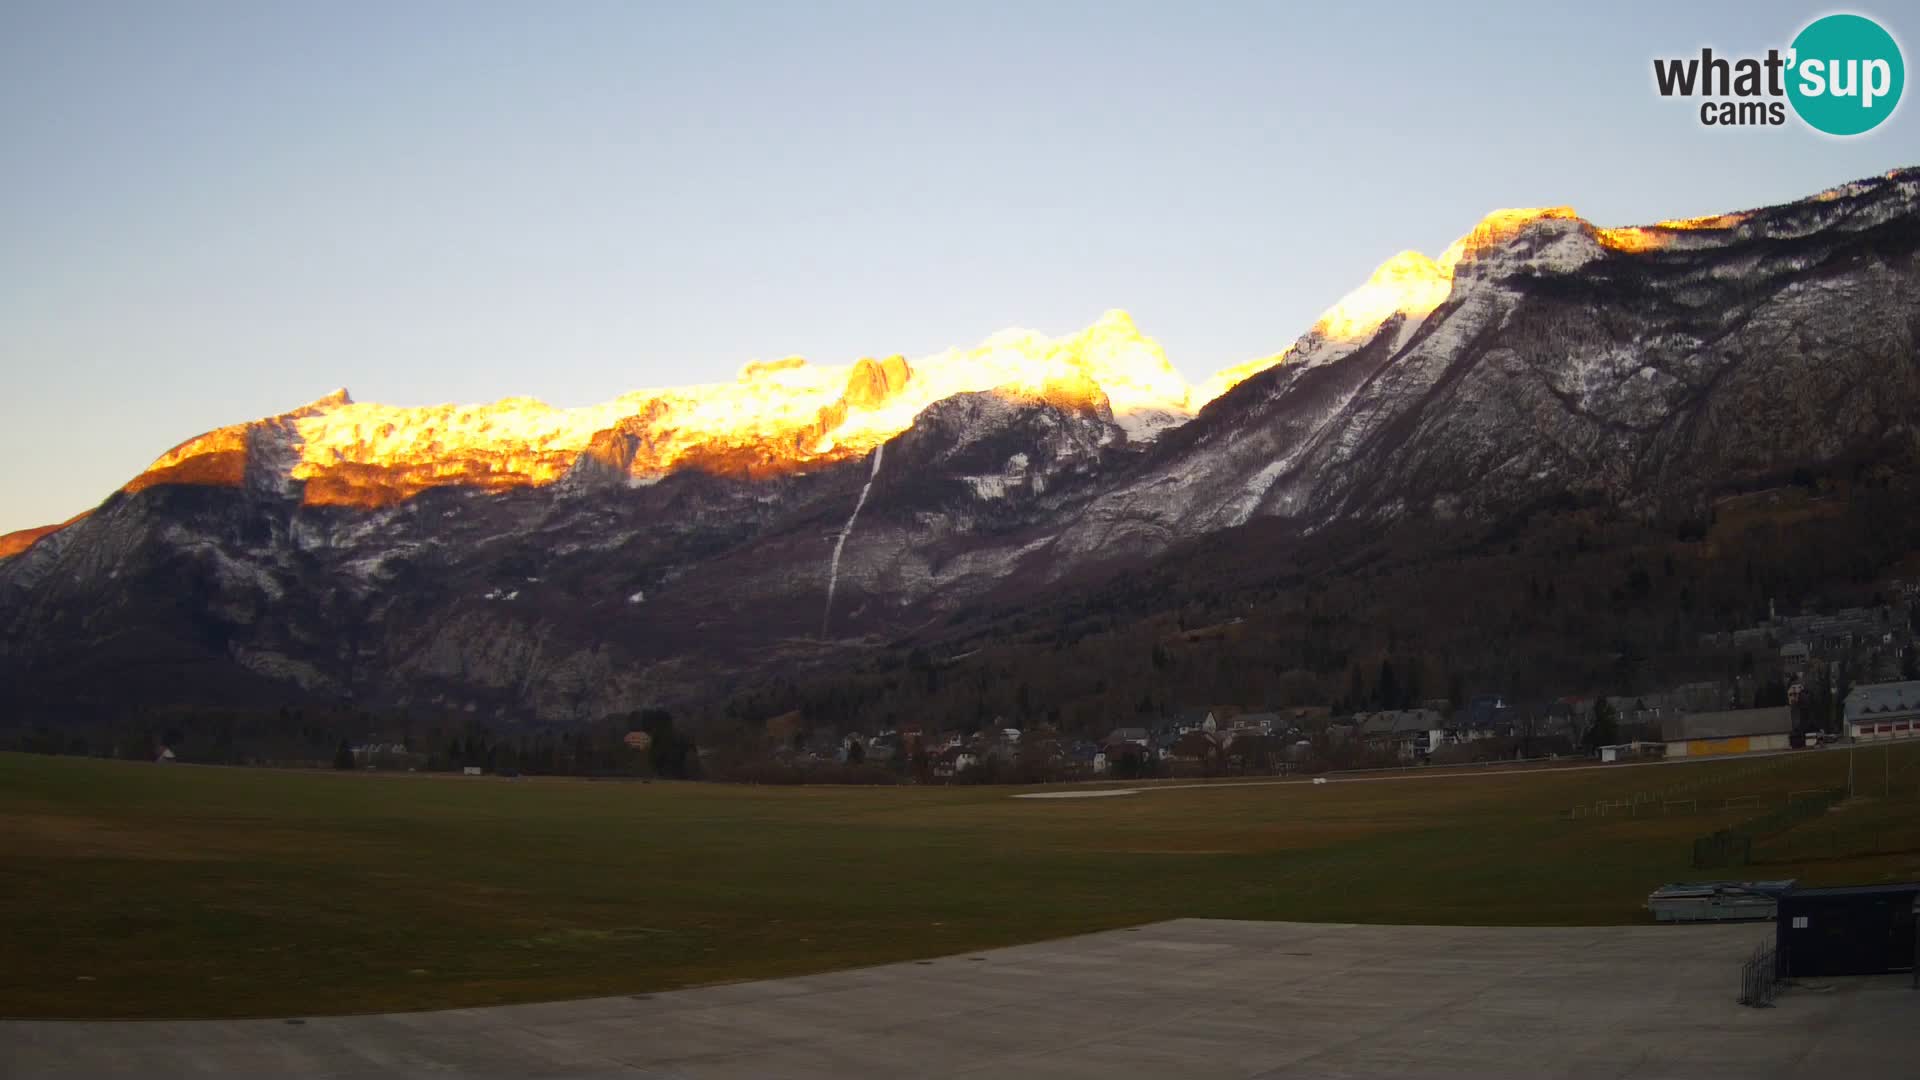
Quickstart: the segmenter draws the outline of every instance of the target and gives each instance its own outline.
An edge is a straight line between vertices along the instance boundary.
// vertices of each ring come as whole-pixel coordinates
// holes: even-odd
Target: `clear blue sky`
[[[643,385],[730,378],[743,361],[798,353],[824,362],[969,344],[1009,324],[1067,333],[1111,307],[1128,308],[1189,376],[1283,348],[1325,307],[1399,249],[1438,251],[1492,207],[1567,203],[1601,224],[1625,224],[1779,202],[1920,159],[1914,102],[1871,136],[1840,142],[1801,129],[1703,130],[1691,107],[1653,94],[1651,57],[1782,45],[1823,6],[1753,2],[1593,4],[1578,12],[1525,4],[819,3],[244,3],[8,0],[0,9],[0,342],[7,392],[0,420],[0,531],[56,520],[91,505],[175,442],[216,425],[281,411],[344,384],[360,399],[412,404],[530,394],[562,405],[594,402]],[[1915,51],[1920,14],[1888,4],[1875,13]]]

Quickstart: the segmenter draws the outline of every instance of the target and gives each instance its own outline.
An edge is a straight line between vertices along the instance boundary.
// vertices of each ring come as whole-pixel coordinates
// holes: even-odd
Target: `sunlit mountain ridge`
[[[1637,255],[1736,230],[1747,215],[1727,214],[1619,228],[1595,228],[1566,207],[1494,210],[1435,259],[1411,250],[1390,257],[1363,283],[1332,306],[1287,350],[1229,366],[1191,385],[1124,311],[1109,311],[1085,330],[1055,337],[1029,330],[1001,330],[978,345],[916,358],[861,359],[850,364],[817,364],[799,357],[748,363],[732,382],[637,390],[597,405],[558,408],[531,397],[415,407],[353,401],[344,389],[280,416],[218,429],[178,444],[125,486],[130,493],[160,484],[279,485],[311,505],[385,506],[439,485],[495,489],[558,484],[585,460],[642,485],[683,467],[747,476],[794,472],[864,455],[910,427],[922,409],[956,394],[986,392],[1076,404],[1108,415],[1135,441],[1152,440],[1250,377],[1291,360],[1313,365],[1347,345],[1366,340],[1391,317],[1404,316],[1406,333],[1455,294],[1456,277],[1481,258],[1498,257],[1515,237],[1546,221],[1577,243],[1555,257],[1578,261],[1603,252]],[[0,548],[0,558],[50,532],[43,528]]]
[[[787,708],[793,687],[824,678],[812,700],[870,725],[947,709],[945,698],[893,699],[885,680],[924,685],[910,653],[966,659],[942,685],[996,685],[998,664],[1017,652],[1082,687],[1072,708],[1096,723],[1164,679],[1144,654],[1198,604],[1208,624],[1294,597],[1273,621],[1299,630],[1289,649],[1324,639],[1320,611],[1347,611],[1350,648],[1375,649],[1399,613],[1447,632],[1422,648],[1477,650],[1479,669],[1502,679],[1515,648],[1593,657],[1596,672],[1617,670],[1603,650],[1690,617],[1728,626],[1754,592],[1731,556],[1719,601],[1684,600],[1579,638],[1523,579],[1553,573],[1588,538],[1586,596],[1605,612],[1653,538],[1682,566],[1743,529],[1726,507],[1821,505],[1797,540],[1751,534],[1776,561],[1757,583],[1817,567],[1839,586],[1908,577],[1920,448],[1920,168],[1741,213],[1623,229],[1598,227],[1559,207],[1492,214],[1446,250],[1387,259],[1285,349],[1204,381],[1182,381],[1155,344],[1118,313],[1064,338],[1017,331],[959,350],[825,366],[790,358],[754,364],[713,386],[648,390],[580,411],[526,401],[420,409],[354,404],[343,395],[197,438],[81,519],[0,560],[0,703],[17,715],[185,715],[193,711],[310,706],[450,718],[453,723],[586,725],[651,707],[720,711],[730,701]],[[1491,587],[1542,619],[1500,641],[1451,631]],[[1499,564],[1457,574],[1470,551],[1496,552]],[[1328,689],[1341,691],[1345,662],[1327,652]]]
[[[862,359],[850,365],[818,365],[798,357],[747,364],[733,382],[639,390],[598,405],[563,409],[532,398],[510,398],[486,404],[407,407],[353,401],[344,389],[280,417],[216,430],[174,447],[128,486],[133,491],[161,483],[241,484],[268,454],[261,433],[278,432],[288,480],[304,482],[304,502],[323,505],[380,505],[444,484],[490,487],[551,484],[565,477],[580,457],[616,435],[630,438],[618,464],[632,483],[646,483],[680,466],[732,473],[778,472],[860,456],[908,428],[923,408],[956,394],[988,391],[1076,404],[1109,414],[1131,437],[1146,438],[1191,416],[1203,402],[1126,312],[1110,311],[1084,331],[1056,338],[1023,329],[998,332],[976,347],[916,358]]]

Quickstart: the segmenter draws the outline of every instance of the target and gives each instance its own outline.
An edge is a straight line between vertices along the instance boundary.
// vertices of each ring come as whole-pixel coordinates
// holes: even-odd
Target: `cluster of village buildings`
[[[1326,768],[1329,749],[1348,744],[1366,751],[1357,764],[1449,764],[1510,757],[1545,757],[1589,752],[1582,740],[1598,699],[1569,699],[1527,715],[1492,696],[1450,714],[1432,706],[1331,718],[1326,707],[1243,711],[1227,706],[1189,710],[1159,725],[1114,728],[1104,739],[1065,739],[1006,726],[977,733],[886,732],[864,742],[860,751],[839,750],[838,759],[886,763],[905,755],[925,754],[934,779],[954,779],[991,762],[1010,766],[1042,744],[1049,763],[1086,776],[1141,775],[1143,762],[1162,771],[1219,769],[1279,773]],[[1816,745],[1836,736],[1798,732],[1792,705],[1737,709],[1693,709],[1677,702],[1686,692],[1628,698],[1609,698],[1624,740],[1597,747],[1601,761],[1764,752]],[[1845,698],[1843,738],[1851,742],[1920,737],[1920,680],[1858,685]]]
[[[1754,707],[1760,674],[1686,684],[1659,693],[1598,697],[1566,697],[1542,705],[1518,706],[1495,694],[1460,704],[1430,700],[1419,707],[1336,716],[1326,706],[1277,709],[1224,705],[1185,708],[1146,724],[1116,727],[1102,738],[1063,738],[1050,731],[1024,731],[1001,718],[981,732],[899,730],[845,738],[833,756],[874,763],[924,761],[933,779],[963,778],[972,770],[1039,758],[1059,770],[1082,776],[1139,775],[1146,771],[1209,770],[1280,772],[1359,764],[1447,764],[1489,759],[1595,753],[1604,761],[1775,751],[1835,740],[1862,741],[1920,737],[1920,680],[1899,677],[1914,671],[1917,646],[1907,610],[1920,602],[1920,586],[1908,586],[1897,606],[1847,609],[1831,615],[1773,616],[1748,629],[1708,636],[1708,647],[1763,654],[1762,670],[1777,673],[1786,696]],[[1811,721],[1803,704],[1821,683],[1829,700],[1841,701],[1838,731],[1825,718]],[[1593,729],[1602,710],[1611,715],[1611,738],[1596,748]]]
[[[1463,703],[1431,699],[1411,708],[1338,714],[1328,706],[1194,705],[1151,718],[1137,717],[1103,734],[1071,734],[998,717],[978,730],[939,730],[908,725],[870,735],[807,727],[797,710],[766,721],[775,763],[803,772],[822,764],[884,766],[913,779],[1026,781],[1205,773],[1279,773],[1596,754],[1603,761],[1777,751],[1840,740],[1858,742],[1920,737],[1919,584],[1898,586],[1890,604],[1819,615],[1773,616],[1742,630],[1708,635],[1702,644],[1711,651],[1747,657],[1741,674],[1722,680],[1694,682],[1651,693],[1516,703],[1500,695],[1481,695]],[[421,758],[399,744],[353,746],[354,766],[403,767]],[[634,732],[628,744],[644,751],[646,734]]]

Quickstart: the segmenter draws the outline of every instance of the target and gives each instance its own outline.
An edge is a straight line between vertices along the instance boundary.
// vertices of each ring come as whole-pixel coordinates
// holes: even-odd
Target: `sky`
[[[357,399],[414,405],[523,395],[579,406],[642,387],[732,379],[744,362],[799,354],[824,363],[974,344],[1006,326],[1068,334],[1112,308],[1126,308],[1188,378],[1283,349],[1323,310],[1400,249],[1437,253],[1492,208],[1565,204],[1608,226],[1779,203],[1920,160],[1920,107],[1910,102],[1870,135],[1840,141],[1803,128],[1702,128],[1693,105],[1657,97],[1653,57],[1764,52],[1831,8],[1793,3],[1517,4],[1049,3],[524,3],[5,0],[0,20],[0,532],[53,522],[93,505],[177,442],[214,427],[283,411],[345,385]],[[1891,5],[1849,8],[1920,42],[1920,14]]]

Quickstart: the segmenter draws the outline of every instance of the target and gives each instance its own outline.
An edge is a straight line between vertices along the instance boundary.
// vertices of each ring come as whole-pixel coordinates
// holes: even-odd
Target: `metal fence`
[[[1691,763],[1716,766],[1710,769],[1701,769],[1692,779],[1661,788],[1634,792],[1624,798],[1605,799],[1560,810],[1559,817],[1569,820],[1623,816],[1636,817],[1654,813],[1673,814],[1678,806],[1686,804],[1689,812],[1697,812],[1704,801],[1709,810],[1717,800],[1700,800],[1699,793],[1705,788],[1776,771],[1799,759],[1787,752],[1765,754],[1756,760],[1735,763],[1724,758],[1703,757]],[[1737,806],[1737,800],[1756,800],[1762,796],[1741,795],[1726,801]]]
[[[1797,793],[1783,805],[1751,819],[1698,838],[1693,842],[1691,863],[1694,868],[1747,865],[1752,859],[1753,840],[1763,840],[1786,832],[1802,822],[1821,816],[1832,806],[1847,797],[1843,788]]]
[[[1742,965],[1739,1003],[1750,1007],[1761,1008],[1771,1006],[1778,992],[1780,981],[1780,964],[1775,945],[1763,942]]]

